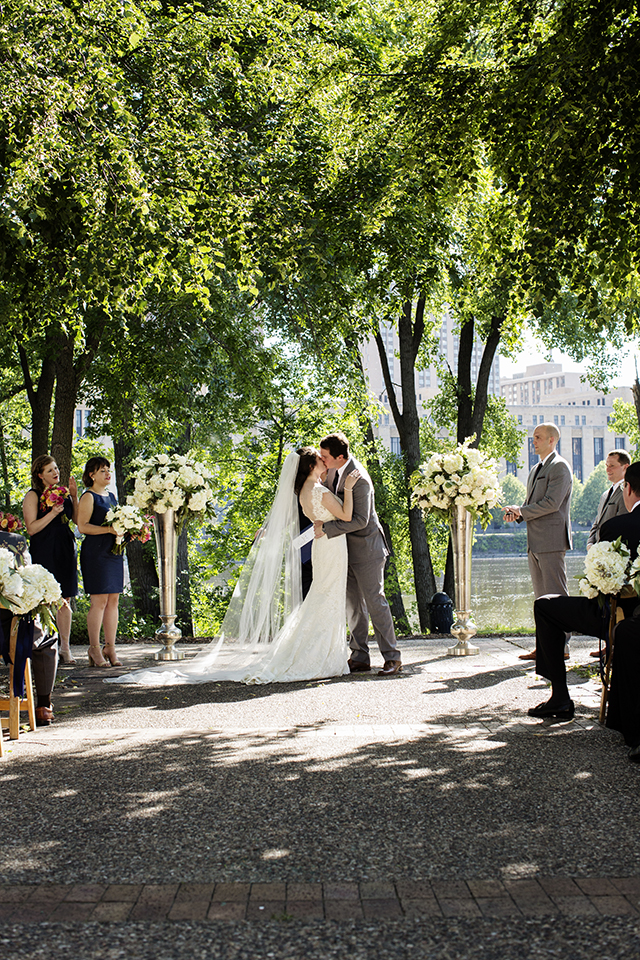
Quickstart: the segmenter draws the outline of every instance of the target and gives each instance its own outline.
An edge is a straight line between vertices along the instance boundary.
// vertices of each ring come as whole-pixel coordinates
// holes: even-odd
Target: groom
[[[378,675],[387,676],[399,673],[402,668],[390,608],[384,593],[384,569],[388,551],[375,508],[372,482],[366,470],[350,456],[348,439],[341,433],[333,433],[320,442],[320,455],[329,472],[324,484],[342,499],[346,476],[356,468],[361,474],[353,489],[353,513],[351,521],[335,520],[323,523],[315,521],[315,537],[325,535],[330,538],[346,533],[348,552],[348,571],[346,597],[347,618],[351,636],[350,643],[352,655],[348,662],[351,673],[370,671],[368,639],[369,616],[373,625],[375,637],[384,659],[384,667]]]

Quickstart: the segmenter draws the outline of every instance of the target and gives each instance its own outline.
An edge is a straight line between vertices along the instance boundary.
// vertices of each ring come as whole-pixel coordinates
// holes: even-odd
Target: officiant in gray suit
[[[556,447],[561,435],[554,423],[544,423],[537,426],[533,434],[533,446],[540,459],[530,472],[527,485],[527,497],[521,507],[511,506],[504,508],[505,521],[527,522],[527,554],[535,599],[548,595],[568,596],[568,588],[565,557],[566,553],[572,546],[570,510],[573,477],[569,463],[557,453]],[[535,651],[522,655],[520,659],[535,660],[536,655]]]
[[[341,433],[334,433],[320,441],[320,454],[328,470],[325,485],[340,497],[344,489],[345,477],[355,469],[361,473],[353,489],[353,515],[350,521],[335,520],[323,523],[316,521],[316,536],[325,535],[330,538],[346,533],[348,553],[348,566],[346,606],[350,637],[351,656],[349,666],[352,673],[370,671],[368,638],[370,617],[374,630],[374,635],[384,659],[384,666],[379,675],[394,675],[401,671],[401,662],[390,608],[384,592],[384,571],[388,550],[375,507],[373,484],[366,470],[350,456],[348,439]]]
[[[627,468],[631,462],[629,454],[624,450],[615,449],[609,452],[605,461],[607,477],[611,486],[601,495],[595,519],[589,534],[587,542],[587,551],[600,540],[600,529],[606,521],[627,512],[623,495],[623,482]]]

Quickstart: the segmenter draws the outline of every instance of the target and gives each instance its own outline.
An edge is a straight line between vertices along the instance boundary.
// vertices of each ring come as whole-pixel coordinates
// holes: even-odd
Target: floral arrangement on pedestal
[[[177,530],[179,534],[186,523],[201,521],[213,514],[214,496],[208,482],[213,476],[206,466],[190,456],[160,454],[148,459],[140,459],[133,462],[136,468],[134,493],[127,498],[127,503],[146,513],[151,512],[161,514],[170,509],[175,510]]]
[[[0,604],[11,611],[14,616],[33,618],[39,616],[43,623],[51,630],[55,630],[55,616],[61,600],[61,591],[60,586],[51,573],[39,564],[20,564],[17,554],[5,548],[0,548]]]
[[[584,577],[579,578],[579,586],[583,595],[590,599],[597,598],[601,607],[608,596],[620,594],[639,573],[638,559],[631,565],[629,548],[619,538],[614,542],[601,541],[593,545],[588,552],[585,561]]]
[[[22,527],[22,522],[20,518],[10,513],[6,513],[0,512],[0,529],[11,533],[19,531]]]
[[[418,505],[424,514],[432,513],[447,522],[451,522],[453,507],[464,507],[486,528],[492,518],[490,510],[501,502],[501,487],[498,475],[498,462],[485,453],[470,446],[474,438],[468,438],[450,452],[432,453],[427,461],[421,465],[411,478],[412,494],[412,505]]]
[[[125,504],[112,507],[108,510],[103,525],[112,527],[116,532],[116,541],[112,549],[112,554],[124,554],[126,543],[132,540],[138,540],[142,543],[147,543],[151,536],[151,520],[147,517],[143,516],[136,506]]]

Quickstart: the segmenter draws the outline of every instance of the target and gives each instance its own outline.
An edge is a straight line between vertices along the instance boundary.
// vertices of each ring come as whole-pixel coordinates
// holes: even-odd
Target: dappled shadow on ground
[[[284,733],[186,733],[181,730],[112,735],[79,742],[50,739],[46,753],[17,756],[0,767],[0,785],[4,811],[16,811],[5,823],[0,881],[165,882],[173,880],[353,880],[411,877],[523,877],[540,874],[635,874],[640,860],[638,769],[627,766],[617,738],[609,731],[535,725],[523,733],[505,728],[494,734],[479,730],[481,712],[447,716],[448,728],[426,728],[424,733],[375,742],[337,734],[321,722],[299,726]],[[126,694],[147,703],[152,691],[127,688]],[[115,689],[106,696],[120,698],[126,691]],[[208,702],[213,691],[201,689]]]

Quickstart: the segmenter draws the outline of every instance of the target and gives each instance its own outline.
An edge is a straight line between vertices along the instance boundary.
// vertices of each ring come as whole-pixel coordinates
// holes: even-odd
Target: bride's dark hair
[[[294,489],[296,496],[299,496],[303,486],[311,471],[315,466],[319,458],[319,454],[317,450],[308,446],[300,448],[296,451],[300,459],[297,473],[294,484]]]

